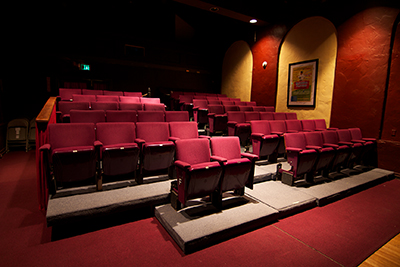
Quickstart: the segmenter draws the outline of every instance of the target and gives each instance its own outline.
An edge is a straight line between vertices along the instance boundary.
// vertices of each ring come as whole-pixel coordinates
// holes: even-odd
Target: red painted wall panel
[[[253,60],[253,66],[252,87],[251,100],[257,102],[257,105],[271,106],[275,106],[276,98],[277,76],[278,58],[280,45],[284,36],[288,29],[284,26],[275,26],[262,33],[259,33],[258,41],[252,46]],[[263,61],[267,61],[267,66],[265,70],[262,66]]]
[[[357,14],[338,27],[338,52],[332,108],[331,125],[341,128],[357,127],[361,128],[364,136],[378,138],[379,134],[383,105],[389,55],[389,50],[392,27],[398,13],[397,9],[380,7],[365,10]]]

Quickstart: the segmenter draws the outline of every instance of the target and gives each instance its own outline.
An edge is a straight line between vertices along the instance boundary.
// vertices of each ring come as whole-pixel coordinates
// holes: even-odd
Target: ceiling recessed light
[[[213,12],[218,12],[219,10],[219,8],[217,7],[211,7],[209,10]]]
[[[257,19],[251,19],[249,22],[253,24],[256,23],[257,23]]]

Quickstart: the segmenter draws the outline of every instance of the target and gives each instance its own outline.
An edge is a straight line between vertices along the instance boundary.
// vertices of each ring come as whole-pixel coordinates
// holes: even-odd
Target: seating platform
[[[282,218],[317,206],[321,206],[367,188],[381,182],[394,178],[393,172],[377,168],[337,180],[317,179],[315,184],[297,183],[293,186],[286,185],[279,181],[274,181],[277,163],[269,164],[257,162],[255,171],[254,190],[246,188],[244,196],[234,196],[228,192],[224,194],[221,211],[217,211],[210,203],[208,198],[189,200],[186,207],[177,211],[170,205],[170,194],[171,182],[166,175],[144,177],[143,184],[139,185],[133,180],[104,183],[102,191],[96,191],[94,185],[79,188],[58,190],[55,196],[50,197],[46,217],[48,226],[60,226],[94,217],[99,217],[122,212],[139,210],[144,207],[154,207],[155,216],[175,241],[185,254],[190,253],[222,241],[269,224]],[[278,160],[283,169],[289,169],[289,164],[283,160]]]

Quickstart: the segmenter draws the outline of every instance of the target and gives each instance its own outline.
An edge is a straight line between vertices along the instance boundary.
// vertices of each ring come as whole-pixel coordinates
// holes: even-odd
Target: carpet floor
[[[52,228],[46,226],[45,214],[38,209],[36,185],[35,152],[14,151],[5,155],[0,161],[0,261],[2,266],[109,266],[113,265],[124,266],[170,266],[356,266],[385,243],[400,232],[400,181],[395,179],[378,185],[325,206],[316,208],[282,219],[277,222],[236,237],[188,255],[184,255],[174,241],[157,220],[151,216],[126,216],[126,220],[119,218],[114,225],[111,218],[107,223],[100,221],[91,222],[92,227],[85,226],[86,230],[76,229],[78,234],[66,236],[56,241],[52,241]],[[81,228],[78,223],[74,228]]]

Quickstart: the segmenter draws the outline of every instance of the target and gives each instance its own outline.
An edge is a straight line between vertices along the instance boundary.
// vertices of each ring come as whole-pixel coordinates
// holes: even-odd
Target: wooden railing
[[[43,164],[43,156],[39,148],[48,142],[48,133],[47,129],[49,124],[56,123],[56,109],[57,97],[50,97],[45,104],[36,119],[36,160],[37,180],[37,184],[39,207],[42,210],[46,210],[47,206],[48,199],[47,178],[48,180],[46,168]]]

